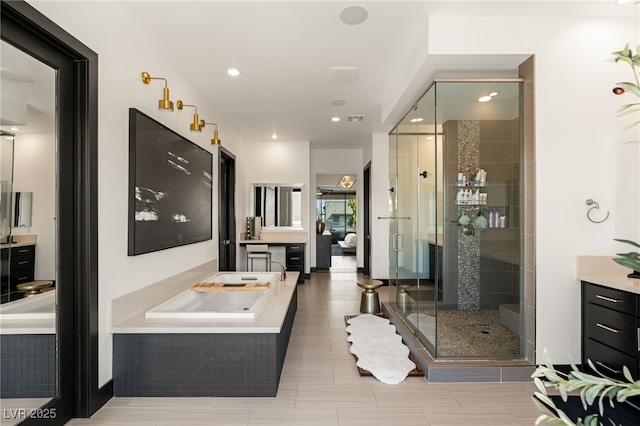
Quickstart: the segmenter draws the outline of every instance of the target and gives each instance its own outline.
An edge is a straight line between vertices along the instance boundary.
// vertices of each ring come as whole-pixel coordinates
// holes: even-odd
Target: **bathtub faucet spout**
[[[280,265],[281,269],[281,281],[284,281],[286,278],[286,268],[284,264],[279,261],[275,260],[273,260],[268,263],[273,264],[275,264],[273,263]]]

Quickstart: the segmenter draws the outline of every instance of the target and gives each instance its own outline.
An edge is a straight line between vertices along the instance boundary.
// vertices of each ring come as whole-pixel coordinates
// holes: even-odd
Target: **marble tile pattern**
[[[269,398],[113,398],[90,419],[73,419],[69,425],[243,425],[316,425],[320,426],[377,425],[412,425],[435,426],[466,425],[532,425],[540,413],[531,399],[536,387],[531,382],[497,383],[429,383],[422,377],[409,377],[399,385],[386,385],[371,377],[361,377],[358,372],[346,338],[344,316],[358,314],[361,290],[356,284],[358,274],[342,265],[336,271],[312,273],[311,279],[298,287],[299,304],[277,396]],[[381,301],[388,300],[388,286],[379,290]]]

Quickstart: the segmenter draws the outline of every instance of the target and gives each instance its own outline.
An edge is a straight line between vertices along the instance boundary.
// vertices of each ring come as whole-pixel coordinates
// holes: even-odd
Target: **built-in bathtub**
[[[298,272],[288,273],[285,281],[280,281],[280,273],[216,272],[217,263],[210,262],[117,298],[112,302],[113,324],[113,373],[114,395],[120,397],[272,397],[276,395],[297,307],[297,286]],[[227,283],[230,290],[220,292],[242,301],[245,293],[253,293],[263,298],[252,317],[226,317],[217,309],[207,309],[202,312],[217,312],[208,317],[174,317],[156,318],[146,315],[166,308],[166,312],[186,310],[178,307],[180,299],[194,297],[193,285],[214,280],[220,284]],[[240,291],[242,283],[264,282],[265,278],[272,280],[266,290]],[[256,279],[242,280],[248,276]],[[239,307],[244,311],[244,302]]]
[[[0,305],[0,345],[2,352],[0,359],[0,369],[2,376],[0,383],[0,398],[53,398],[56,394],[56,344],[56,325],[55,316],[56,290],[51,290],[44,293],[30,296]]]
[[[0,305],[0,321],[13,320],[53,320],[55,317],[55,290],[51,290],[43,293],[27,297]]]
[[[254,319],[259,313],[279,282],[280,273],[226,273],[222,272],[197,283],[199,288],[215,288],[209,291],[201,291],[191,288],[184,291],[163,303],[144,313],[146,318],[175,319]],[[256,287],[254,285],[268,283],[269,284]]]

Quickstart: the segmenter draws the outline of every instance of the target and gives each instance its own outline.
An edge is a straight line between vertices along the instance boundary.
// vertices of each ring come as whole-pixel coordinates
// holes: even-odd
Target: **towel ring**
[[[592,219],[590,215],[593,209],[599,209],[599,204],[595,201],[591,199],[587,199],[586,202],[587,205],[594,205],[586,213],[587,217],[591,222],[596,223],[601,223],[607,220],[609,216],[609,211],[607,211],[606,216],[601,220],[596,220]]]

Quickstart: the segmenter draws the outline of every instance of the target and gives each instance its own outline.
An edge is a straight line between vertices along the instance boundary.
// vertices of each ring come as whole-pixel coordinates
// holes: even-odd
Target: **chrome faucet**
[[[281,269],[281,281],[284,281],[286,278],[286,269],[285,265],[281,262],[276,260],[269,261],[270,264],[275,264],[273,263],[280,265]]]

